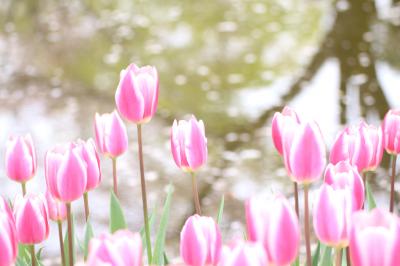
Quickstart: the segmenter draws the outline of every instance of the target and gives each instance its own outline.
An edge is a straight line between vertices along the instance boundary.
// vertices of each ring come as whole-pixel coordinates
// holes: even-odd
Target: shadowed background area
[[[148,183],[150,209],[160,213],[165,195],[165,186],[171,182],[175,187],[168,233],[168,257],[178,256],[179,233],[185,218],[193,212],[190,178],[176,167],[170,154],[169,133],[173,120],[186,118],[189,113],[205,121],[209,152],[209,162],[198,174],[203,213],[215,217],[222,193],[226,200],[222,226],[225,241],[244,234],[244,200],[256,193],[282,192],[291,198],[291,184],[278,154],[273,147],[270,134],[270,118],[285,105],[290,105],[305,117],[318,120],[328,146],[345,123],[357,123],[363,116],[369,123],[378,124],[388,109],[400,107],[400,6],[397,0],[342,0],[336,1],[296,0],[237,1],[233,0],[197,1],[79,0],[63,1],[45,0],[41,1],[3,0],[0,9],[0,143],[5,143],[10,134],[31,132],[38,152],[39,170],[33,182],[28,182],[28,191],[45,191],[43,161],[46,150],[56,144],[76,139],[94,137],[93,121],[95,112],[110,112],[115,108],[114,95],[119,79],[119,72],[131,62],[141,65],[156,65],[160,78],[160,101],[156,117],[144,127],[144,147],[146,176]],[[120,195],[130,229],[136,231],[142,227],[142,217],[135,126],[127,124],[130,143],[129,151],[119,160]],[[112,185],[111,162],[102,158],[103,181],[99,188],[89,195],[95,234],[107,230],[109,193]],[[3,162],[0,167],[0,194],[13,199],[21,187],[6,178]],[[388,190],[388,179],[384,168],[372,182],[378,198]],[[59,250],[53,223],[51,238],[44,244],[43,257],[54,258]],[[72,205],[77,214],[78,233],[83,230],[83,202],[78,201]],[[4,145],[0,149],[0,157],[4,158]]]

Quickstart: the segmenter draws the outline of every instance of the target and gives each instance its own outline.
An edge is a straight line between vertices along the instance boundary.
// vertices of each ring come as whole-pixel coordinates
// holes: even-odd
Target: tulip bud
[[[400,153],[400,110],[389,110],[385,116],[382,125],[383,138],[384,148],[386,149],[387,153],[396,155]]]
[[[66,219],[67,215],[67,211],[65,203],[62,202],[57,199],[53,198],[53,197],[49,191],[47,190],[45,196],[46,194],[46,201],[48,209],[50,219],[54,221],[61,221]]]
[[[298,115],[297,114],[294,110],[287,106],[285,106],[281,113],[277,112],[275,113],[273,118],[271,127],[272,133],[272,137],[275,148],[276,148],[280,155],[283,155],[283,146],[282,148],[283,139],[282,141],[283,132],[285,128],[285,124],[288,123],[287,120],[292,120],[288,122],[294,122],[298,124],[300,124],[300,120]]]
[[[218,227],[214,220],[210,217],[201,216],[197,215],[193,215],[187,219],[182,229],[180,237],[180,253],[183,260],[186,264],[193,266],[203,266],[207,264],[215,265],[219,262],[221,250],[221,235]]]
[[[263,266],[268,265],[267,255],[263,247],[260,243],[248,242],[239,242],[230,247],[224,246],[222,250],[221,260],[219,265],[222,266]]]
[[[134,64],[130,64],[126,69],[121,71],[119,84],[115,96],[116,105],[118,110],[123,117],[128,120],[135,123],[145,123],[150,121],[156,111],[158,103],[159,85],[159,80],[156,68],[151,66],[139,67]]]
[[[72,144],[81,151],[81,156],[84,162],[85,162],[85,166],[87,174],[87,180],[85,192],[87,192],[95,188],[100,184],[101,178],[100,161],[93,139],[86,140],[86,142],[80,139]]]
[[[32,139],[30,135],[24,136],[16,136],[10,137],[7,143],[6,148],[5,165],[7,176],[11,179],[18,182],[24,183],[30,179],[35,175],[36,169],[36,155]]]
[[[0,257],[0,266],[6,266],[13,265],[16,260],[18,248],[17,245],[17,239],[16,235],[15,222],[9,206],[7,202],[1,197],[0,198]]]
[[[108,114],[108,113],[100,115],[96,112],[95,119],[95,129],[96,143],[101,153],[112,158],[118,157],[122,154],[127,150],[128,142],[128,138],[126,129],[125,125],[115,109],[112,113]]]
[[[171,142],[171,149],[173,157],[177,166],[186,171],[194,171],[201,166],[206,163],[207,159],[207,140],[205,134],[204,124],[202,120],[198,121],[193,115],[189,121],[181,120],[178,122],[175,120],[172,127],[170,140]]]

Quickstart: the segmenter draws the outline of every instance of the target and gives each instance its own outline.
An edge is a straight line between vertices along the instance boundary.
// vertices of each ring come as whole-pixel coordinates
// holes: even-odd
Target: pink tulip
[[[118,110],[123,117],[132,122],[137,123],[145,123],[151,120],[152,117],[156,111],[158,103],[159,85],[159,80],[156,68],[151,66],[139,67],[134,64],[130,64],[126,69],[121,71],[119,84],[115,95],[115,99]]]
[[[46,153],[45,164],[45,170],[47,186],[53,197],[66,203],[71,202],[81,197],[86,190],[87,180],[87,174],[86,163],[82,156],[82,148],[73,144],[63,145],[57,146]]]
[[[265,266],[269,264],[267,258],[266,253],[263,247],[260,243],[248,242],[239,242],[230,247],[226,247],[228,246],[223,247],[220,264],[220,266]]]
[[[112,113],[108,113],[100,115],[96,112],[95,119],[95,129],[96,143],[101,153],[112,158],[116,158],[122,154],[127,150],[128,143],[128,139],[127,132],[125,125],[115,109]]]
[[[270,264],[275,265],[286,265],[292,263],[297,257],[300,241],[300,230],[297,216],[287,200],[282,196],[278,196],[270,201],[265,201],[264,199],[254,197],[246,202],[246,220],[249,240],[262,243],[265,249]]]
[[[37,166],[36,163],[36,155],[35,150],[32,139],[30,135],[24,136],[14,136],[10,137],[7,143],[6,148],[5,165],[7,176],[11,179],[18,182],[24,183],[33,177],[35,174]]]
[[[67,215],[67,211],[65,203],[62,202],[54,198],[53,197],[49,191],[47,190],[45,196],[46,194],[46,201],[48,208],[49,216],[51,220],[56,221],[61,221],[66,219]]]
[[[42,196],[28,194],[23,198],[19,195],[16,200],[14,206],[14,212],[16,224],[16,229],[18,241],[23,244],[30,245],[40,243],[47,239],[49,233],[48,212],[45,200]]]
[[[384,147],[389,154],[394,154],[396,155],[400,153],[400,110],[389,110],[385,116],[384,120],[382,124],[383,139]]]
[[[204,124],[202,120],[198,121],[193,115],[189,121],[181,120],[178,122],[175,120],[172,127],[170,140],[171,144],[171,149],[173,157],[177,166],[186,171],[194,171],[201,166],[206,163],[207,159],[207,140],[205,134]]]
[[[14,218],[11,212],[11,210],[7,202],[0,196],[0,266],[6,266],[13,265],[16,260],[18,248],[17,250],[17,239],[16,234],[15,223]]]
[[[363,181],[356,167],[351,165],[348,161],[341,161],[334,165],[330,163],[327,167],[325,173],[325,177],[324,182],[331,186],[335,189],[339,188],[343,189],[347,187],[351,190],[353,196],[353,201],[355,204],[355,208],[358,210],[362,209],[364,202],[365,194]]]
[[[282,148],[283,139],[282,141],[283,132],[285,128],[285,124],[288,123],[287,120],[292,120],[289,122],[294,122],[298,124],[300,124],[300,119],[296,112],[294,110],[287,106],[285,106],[281,113],[277,112],[275,113],[273,118],[271,127],[272,133],[272,137],[274,145],[278,152],[282,155],[283,155],[283,146]]]
[[[193,266],[202,266],[208,264],[216,265],[219,262],[221,250],[221,235],[218,227],[214,220],[210,217],[200,216],[196,214],[188,218],[185,223],[181,232],[180,239],[180,253],[183,260],[186,264]]]
[[[325,152],[326,154],[325,146],[320,129],[316,123],[311,122],[301,124],[291,123],[286,123],[283,138],[283,150],[285,166],[289,174],[293,179],[295,181],[299,183],[310,183],[320,178],[324,169],[326,163]]]
[[[350,250],[351,264],[355,266],[374,266],[378,265],[383,266],[395,266],[400,265],[400,227],[399,218],[393,214],[377,208],[370,212],[364,211],[360,211],[354,214],[352,218],[352,223],[350,237]]]
[[[352,197],[352,192],[349,187],[343,189],[339,188],[335,188],[325,183],[321,187],[315,202],[314,203],[313,223],[316,236],[321,242],[329,246],[342,248],[348,246],[351,216],[355,209],[355,204]]]
[[[140,235],[137,233],[133,234],[127,230],[119,230],[112,235],[108,234],[102,234],[99,238],[94,238],[90,241],[88,258],[86,266],[92,266],[104,265],[115,266],[142,266],[142,244]]]

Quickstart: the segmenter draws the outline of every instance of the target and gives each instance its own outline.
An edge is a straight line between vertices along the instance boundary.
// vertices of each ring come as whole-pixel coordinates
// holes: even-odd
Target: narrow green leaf
[[[319,241],[318,242],[317,246],[314,252],[314,254],[312,260],[312,265],[314,266],[318,266],[319,259],[321,246],[321,245]]]
[[[27,264],[30,259],[30,253],[28,248],[29,247],[23,244],[18,244],[18,249],[17,264],[19,260],[20,263],[25,263]]]
[[[220,206],[219,204],[219,209],[217,217],[217,223],[219,226],[222,220],[222,218],[224,207],[224,194],[221,199]]]
[[[153,256],[152,263],[156,265],[164,265],[164,249],[166,233],[170,210],[172,194],[173,192],[173,186],[169,184],[167,195],[162,214],[159,227],[156,238],[155,246]]]
[[[94,236],[93,229],[93,228],[90,222],[90,219],[88,219],[85,226],[85,233],[83,249],[84,257],[85,262],[86,260],[88,255],[89,243],[93,236]]]
[[[344,266],[347,266],[347,250],[348,249],[344,248],[342,250],[342,264],[340,265]]]
[[[140,234],[142,239],[142,245],[143,251],[142,249],[143,255],[147,248],[145,233],[145,229],[144,225],[143,225],[140,230]],[[150,214],[149,219],[149,223],[150,231],[152,227],[153,227],[155,219],[155,213],[157,212],[155,208],[154,211]]]
[[[115,195],[113,191],[111,192],[110,203],[110,232],[113,233],[118,230],[127,228],[127,227],[124,215],[120,203],[118,199]]]
[[[366,183],[366,192],[367,196],[368,210],[372,210],[372,209],[376,208],[376,203],[374,198],[369,184],[367,180]]]
[[[164,255],[164,261],[165,265],[169,265],[170,263],[170,262],[165,251],[164,251],[163,255],[164,253],[163,257]]]
[[[329,266],[333,265],[332,256],[332,248],[324,245],[320,245],[324,248],[322,248],[323,252],[322,259],[320,266]]]

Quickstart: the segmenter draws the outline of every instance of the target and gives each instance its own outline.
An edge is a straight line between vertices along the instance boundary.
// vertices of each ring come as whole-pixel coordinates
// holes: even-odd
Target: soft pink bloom
[[[321,187],[314,203],[314,209],[313,220],[314,230],[317,237],[321,242],[329,246],[342,248],[348,246],[351,217],[352,214],[355,210],[355,204],[353,201],[352,193],[349,187],[343,188],[335,188],[324,183]]]
[[[53,197],[49,191],[47,190],[45,195],[46,197],[46,201],[48,209],[49,216],[51,220],[56,221],[61,221],[66,219],[67,215],[67,211],[65,203],[62,202],[57,199],[53,198]]]
[[[287,106],[285,106],[281,113],[277,112],[275,113],[273,118],[271,127],[272,133],[272,137],[274,145],[278,152],[282,155],[283,155],[283,148],[282,144],[283,142],[282,138],[286,123],[288,123],[287,120],[292,120],[289,122],[294,122],[298,124],[300,124],[300,119],[295,110]]]
[[[88,258],[86,266],[92,266],[104,265],[115,266],[142,266],[142,244],[140,235],[137,233],[134,234],[127,230],[119,230],[112,235],[108,234],[103,234],[98,237],[94,238],[90,241]]]
[[[300,241],[300,230],[297,216],[287,200],[282,196],[276,196],[273,200],[267,201],[265,199],[253,197],[246,202],[246,220],[249,240],[262,243],[266,251],[269,263],[273,265],[286,265],[292,263],[297,257]]]
[[[221,258],[219,266],[264,266],[268,265],[267,255],[263,247],[260,243],[250,242],[236,242],[233,246],[227,247],[229,246],[224,246],[222,250]]]
[[[115,95],[115,99],[118,111],[120,112],[123,117],[132,122],[137,123],[144,123],[150,121],[156,111],[158,103],[159,85],[159,80],[156,68],[152,66],[139,67],[134,64],[130,64],[127,68],[121,71],[119,84]]]
[[[325,177],[324,182],[329,185],[336,189],[339,188],[343,189],[349,187],[352,193],[353,197],[353,201],[355,204],[355,208],[358,210],[362,209],[364,202],[365,196],[364,184],[362,179],[356,167],[351,165],[348,160],[344,161],[339,161],[336,165],[329,163],[325,171]]]
[[[207,140],[205,134],[204,124],[202,120],[198,121],[193,115],[189,121],[181,120],[178,122],[175,120],[172,127],[171,132],[170,140],[171,144],[171,149],[173,157],[177,166],[187,171],[194,171],[201,166],[206,163],[207,159]]]
[[[125,125],[118,114],[118,112],[114,110],[112,113],[107,113],[100,115],[96,112],[95,119],[95,136],[97,146],[102,154],[109,156],[113,158],[117,157],[124,153],[127,149],[128,145],[128,140],[127,131]]]
[[[385,116],[384,120],[382,124],[383,139],[384,147],[389,154],[399,154],[400,152],[400,110],[389,110]]]
[[[376,208],[370,212],[364,211],[360,211],[354,214],[352,218],[352,223],[350,237],[350,250],[351,264],[354,266],[395,266],[400,265],[400,227],[399,218],[393,214],[383,210]]]
[[[47,186],[49,191],[53,197],[64,202],[71,202],[81,197],[86,190],[87,180],[87,172],[86,163],[82,156],[82,147],[72,144],[67,145],[59,145],[50,150],[46,153],[45,164],[45,171]]]
[[[13,136],[8,139],[6,146],[5,164],[6,172],[7,176],[11,179],[15,181],[23,183],[27,181],[32,178],[35,174],[37,166],[36,158],[36,154],[32,139],[30,135],[24,136]]]
[[[315,122],[310,122],[299,124],[293,122],[285,123],[285,128],[283,138],[283,150],[285,166],[289,174],[293,180],[299,183],[310,183],[320,178],[323,172],[326,162],[326,151],[325,146],[321,132],[318,126]]]
[[[214,220],[210,217],[201,216],[197,215],[193,215],[187,219],[182,229],[180,237],[180,253],[183,260],[186,264],[193,266],[201,266],[210,264],[215,265],[219,262],[222,245],[221,240],[221,235],[218,227]]]
[[[27,194],[23,198],[19,195],[18,195],[14,205],[14,210],[16,229],[18,241],[23,244],[31,245],[40,243],[47,239],[49,233],[48,212],[45,200],[41,195],[37,195]]]
[[[17,254],[17,249],[18,251],[17,244],[18,244],[17,240],[14,217],[11,212],[11,210],[7,202],[0,196],[0,266],[6,266],[13,265],[16,260]]]

